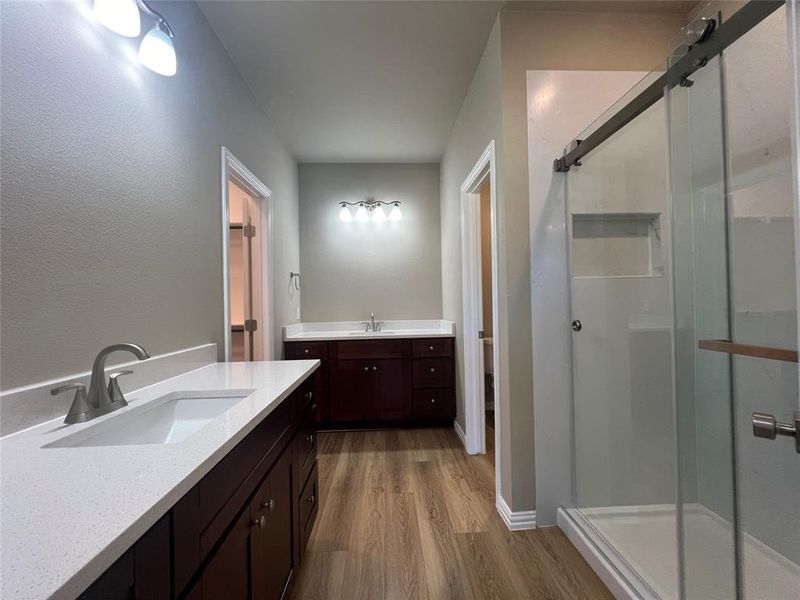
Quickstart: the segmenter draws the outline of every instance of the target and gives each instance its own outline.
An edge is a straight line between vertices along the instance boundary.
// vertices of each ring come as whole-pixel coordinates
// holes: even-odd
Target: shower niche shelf
[[[572,217],[571,256],[573,277],[582,278],[664,277],[661,213],[573,213]]]

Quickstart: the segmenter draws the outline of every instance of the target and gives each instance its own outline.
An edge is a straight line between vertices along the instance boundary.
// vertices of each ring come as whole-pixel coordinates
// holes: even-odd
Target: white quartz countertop
[[[15,600],[76,597],[92,583],[285,398],[320,364],[315,360],[242,363],[216,363],[127,394],[130,406],[84,424],[64,425],[60,418],[0,439],[0,597]],[[252,389],[252,393],[182,442],[170,444],[86,447],[42,448],[48,444],[174,391]]]
[[[300,323],[284,327],[284,341],[308,341],[376,339],[455,337],[455,325],[453,321],[445,320],[391,320],[381,321],[376,318],[381,324],[381,331],[365,331],[365,322],[356,321]]]

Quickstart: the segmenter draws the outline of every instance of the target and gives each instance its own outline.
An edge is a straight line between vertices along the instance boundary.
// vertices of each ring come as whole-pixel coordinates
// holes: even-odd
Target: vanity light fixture
[[[349,222],[354,219],[348,206],[357,206],[355,220],[359,222],[365,222],[371,219],[375,222],[379,223],[386,222],[387,216],[383,206],[392,206],[392,209],[387,219],[394,222],[400,221],[402,217],[400,206],[401,202],[397,201],[387,202],[369,199],[365,201],[351,202],[339,202],[340,207],[339,216],[340,221],[345,222]]]
[[[138,37],[141,30],[140,15],[136,0],[95,0],[93,7],[94,16],[98,22],[115,33],[128,37]]]
[[[146,67],[156,73],[165,76],[174,76],[177,69],[177,61],[173,41],[174,34],[166,20],[159,12],[153,9],[143,0],[94,0],[94,14],[96,19],[107,28],[119,34],[129,37],[138,37],[141,31],[140,12],[156,20],[155,24],[141,41],[138,53],[139,62]]]

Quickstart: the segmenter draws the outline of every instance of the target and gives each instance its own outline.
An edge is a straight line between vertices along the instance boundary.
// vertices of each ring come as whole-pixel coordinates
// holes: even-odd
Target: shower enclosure
[[[709,600],[800,600],[800,442],[789,434],[800,418],[797,359],[797,139],[797,76],[796,8],[792,2],[715,3],[704,7],[668,48],[665,67],[641,83],[582,135],[555,168],[567,172],[567,222],[570,244],[573,361],[574,499],[566,513],[632,595],[643,598]],[[662,92],[643,103],[641,99],[658,86]]]

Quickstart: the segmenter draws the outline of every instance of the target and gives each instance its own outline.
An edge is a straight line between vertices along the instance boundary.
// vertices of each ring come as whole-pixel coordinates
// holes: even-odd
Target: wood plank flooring
[[[303,564],[290,589],[289,597],[298,600],[588,599],[613,599],[607,589],[557,527],[510,533],[495,510],[493,432],[487,435],[488,454],[469,457],[452,429],[421,429],[324,433],[319,434],[320,511]]]

